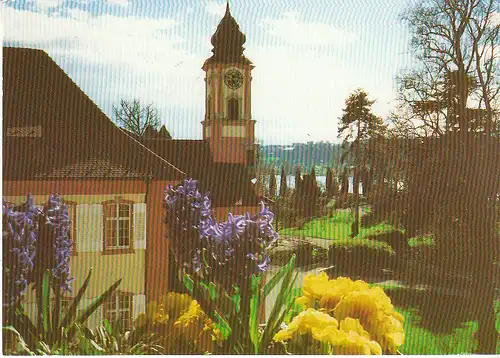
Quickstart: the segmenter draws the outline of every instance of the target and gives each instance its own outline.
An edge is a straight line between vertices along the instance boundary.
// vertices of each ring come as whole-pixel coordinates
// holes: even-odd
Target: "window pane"
[[[122,219],[120,220],[119,221],[119,228],[122,229],[128,229],[130,225],[130,220]]]
[[[117,230],[116,221],[114,220],[109,220],[107,221],[106,230],[106,246],[116,246],[117,236]]]
[[[109,204],[107,205],[106,206],[106,211],[105,213],[106,217],[116,217],[117,215],[117,205],[115,204]]]
[[[120,204],[119,207],[119,216],[122,217],[129,217],[130,215],[130,210],[129,212],[130,206],[129,204]]]
[[[130,245],[130,241],[128,237],[121,237],[119,240],[119,246],[124,246],[128,247]]]

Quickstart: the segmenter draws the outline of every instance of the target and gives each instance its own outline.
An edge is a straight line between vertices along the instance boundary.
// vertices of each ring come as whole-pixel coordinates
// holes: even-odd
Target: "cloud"
[[[65,0],[36,0],[35,3],[36,6],[40,11],[45,12],[49,10],[57,8],[63,5],[64,1]]]
[[[332,25],[318,22],[305,22],[300,20],[300,14],[297,12],[285,12],[280,19],[265,19],[260,25],[266,27],[269,34],[278,38],[289,44],[314,46],[317,45],[325,45],[345,43],[349,43],[356,40],[356,35],[351,32],[339,29]]]
[[[206,10],[209,14],[220,18],[221,17],[225,14],[226,7],[226,3],[222,3],[214,1],[209,1],[206,5]]]
[[[500,25],[500,12],[496,12],[491,15],[491,22],[493,26],[498,25]]]
[[[129,4],[129,0],[107,0],[108,3],[114,5],[124,6],[128,6]]]

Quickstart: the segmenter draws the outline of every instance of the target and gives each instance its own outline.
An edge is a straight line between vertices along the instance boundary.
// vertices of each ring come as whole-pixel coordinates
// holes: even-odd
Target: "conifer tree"
[[[271,170],[269,182],[269,196],[271,199],[275,197],[276,195],[276,184],[277,186],[276,179],[276,172],[274,166]]]
[[[279,192],[280,197],[285,197],[287,189],[287,185],[285,168],[283,165],[282,167],[280,181],[280,194]]]

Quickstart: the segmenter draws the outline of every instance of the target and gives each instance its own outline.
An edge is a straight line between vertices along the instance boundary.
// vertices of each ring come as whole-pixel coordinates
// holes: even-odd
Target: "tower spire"
[[[226,10],[225,15],[226,15],[230,14],[229,1],[230,0],[227,0],[226,3]]]

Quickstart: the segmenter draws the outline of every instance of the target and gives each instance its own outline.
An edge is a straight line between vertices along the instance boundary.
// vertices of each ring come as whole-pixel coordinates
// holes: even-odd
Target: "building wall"
[[[117,280],[122,279],[118,290],[133,296],[133,318],[145,311],[146,277],[146,238],[149,211],[145,203],[146,195],[146,183],[138,181],[73,180],[75,181],[47,181],[3,182],[3,196],[5,200],[14,204],[19,204],[25,202],[27,192],[34,195],[35,205],[43,205],[47,200],[50,193],[58,193],[63,200],[71,202],[76,210],[73,234],[76,248],[76,252],[71,257],[71,275],[75,278],[71,284],[72,290],[70,297],[74,296],[82,285],[91,268],[93,269],[90,284],[84,295],[80,309],[87,306]],[[117,198],[133,202],[132,235],[132,249],[124,253],[111,253],[103,250],[103,207],[102,203]],[[34,317],[36,313],[35,297],[29,288],[26,298],[27,310]],[[93,327],[101,322],[102,314],[101,308],[89,318],[89,326]]]
[[[147,227],[148,249],[146,253],[146,297],[148,302],[157,300],[168,291],[169,249],[169,243],[166,237],[166,227],[164,223],[165,215],[165,210],[163,206],[164,190],[168,184],[178,184],[178,182],[167,183],[163,181],[155,181],[153,180],[149,187],[147,198],[148,205],[147,208],[147,216],[149,219]]]

